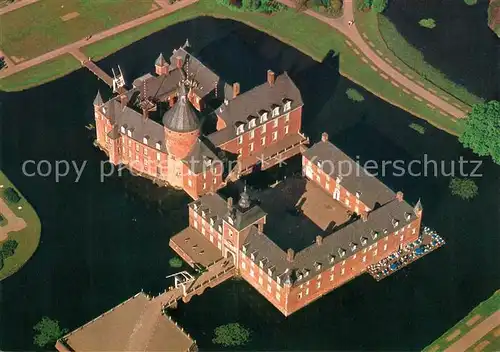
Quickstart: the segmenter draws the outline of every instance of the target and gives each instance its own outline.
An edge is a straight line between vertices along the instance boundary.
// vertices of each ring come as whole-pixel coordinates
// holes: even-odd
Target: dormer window
[[[272,109],[272,117],[274,117],[278,116],[280,112],[279,111],[279,106],[274,105]]]
[[[231,216],[228,216],[228,221],[232,226],[234,224],[233,220]]]
[[[339,247],[338,252],[340,257],[344,257],[346,252],[344,249],[340,248]]]
[[[212,159],[208,157],[205,157],[204,160],[204,166],[208,167],[211,166],[212,162]]]
[[[281,279],[278,275],[276,282],[277,280],[277,284],[280,285],[281,285]]]
[[[127,125],[122,125],[120,131],[121,129],[121,133],[125,134],[126,133]]]
[[[193,205],[194,210],[197,210],[199,206],[199,205],[196,201]]]
[[[259,261],[259,265],[262,269],[264,266],[264,264],[265,266],[267,262],[267,258],[264,258]]]
[[[384,234],[387,234],[388,232],[387,228],[386,230],[385,228],[383,231]]]
[[[258,113],[260,114],[260,122],[263,123],[267,121],[268,119],[268,112],[264,110],[262,110]]]
[[[350,241],[349,246],[352,252],[354,252],[356,250],[357,246],[355,243],[351,242]]]
[[[156,149],[160,150],[161,148],[161,142],[156,142]]]
[[[340,184],[342,180],[342,175],[341,177],[340,175],[336,177],[336,183],[339,184]]]
[[[257,251],[253,251],[250,255],[251,260],[254,261],[255,261],[256,257],[256,255]]]
[[[248,124],[248,128],[251,129],[256,127],[256,118],[253,116],[249,116],[248,120],[249,120]]]
[[[309,270],[308,269],[304,269],[303,273],[305,278],[306,277],[309,275]]]
[[[222,227],[220,224],[218,227],[218,230],[221,234],[222,232]]]
[[[131,128],[132,129],[128,129],[127,133],[128,137],[132,137],[133,129]]]
[[[371,231],[371,236],[374,241],[378,236],[378,232],[376,231]]]
[[[303,276],[302,273],[297,273],[297,279],[300,280],[304,277]]]
[[[239,135],[243,133],[244,133],[244,125],[243,123],[239,123],[241,124],[237,125],[236,130],[237,135]]]
[[[315,262],[314,265],[315,269],[318,271],[320,270],[322,266],[321,263]]]
[[[203,211],[201,213],[203,218],[205,218],[206,214],[205,210],[201,210]]]
[[[284,107],[284,112],[286,112],[290,110],[291,108],[291,102],[293,102],[289,99],[285,98],[283,99]]]
[[[364,246],[367,244],[367,239],[366,237],[362,237],[361,236],[360,241],[363,247]]]
[[[333,264],[335,260],[335,256],[334,255],[330,255],[329,257],[329,261],[332,265]]]
[[[392,219],[392,224],[395,229],[399,224],[399,221],[395,219]]]
[[[408,222],[411,218],[411,214],[407,212],[405,214],[405,218]]]
[[[356,194],[356,198],[359,199],[361,195],[361,192],[357,191]]]
[[[146,145],[148,144],[149,136],[144,136],[143,139],[143,144],[147,144]]]
[[[211,218],[210,221],[210,225],[213,226],[214,224],[214,218]]]
[[[272,276],[275,270],[275,267],[270,267],[267,272],[268,274],[268,276]]]
[[[244,254],[245,253],[246,255],[247,251],[247,244],[245,244],[242,246],[242,250]]]

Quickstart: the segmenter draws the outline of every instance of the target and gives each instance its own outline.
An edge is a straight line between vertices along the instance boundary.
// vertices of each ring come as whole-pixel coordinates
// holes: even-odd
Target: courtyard
[[[298,251],[314,243],[317,235],[325,236],[330,233],[338,226],[349,220],[350,216],[348,209],[315,184],[303,178],[293,177],[281,182],[274,187],[262,191],[255,195],[260,207],[268,214],[264,233],[283,249],[292,248]]]

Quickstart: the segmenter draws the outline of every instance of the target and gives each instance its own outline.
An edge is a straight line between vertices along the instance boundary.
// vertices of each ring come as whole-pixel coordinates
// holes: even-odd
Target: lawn
[[[407,111],[454,135],[460,134],[463,129],[463,123],[456,122],[427,107],[425,102],[420,102],[409,96],[385,80],[367,64],[362,61],[345,42],[345,37],[327,25],[307,15],[297,12],[293,9],[288,9],[270,16],[253,13],[233,11],[226,7],[219,5],[213,0],[201,0],[195,4],[179,10],[174,13],[89,45],[81,49],[85,55],[97,60],[113,53],[128,45],[168,26],[204,15],[219,18],[225,18],[242,22],[259,30],[265,32],[294,47],[318,61],[322,61],[328,53],[332,50],[340,54],[340,73],[386,101]],[[54,64],[50,67],[45,67],[36,75],[36,79],[28,75],[29,83],[25,82],[22,76],[0,80],[0,89],[9,90],[17,90],[38,84],[51,79],[52,75],[60,75],[64,70]],[[76,63],[72,64],[67,62],[66,73],[76,68]]]
[[[0,271],[0,281],[13,274],[21,268],[32,256],[37,248],[40,241],[41,227],[40,221],[35,211],[29,203],[23,197],[15,207],[12,207],[13,212],[19,217],[23,218],[26,221],[27,225],[23,230],[9,233],[8,238],[18,241],[18,246],[13,256],[6,259],[4,259],[4,266]],[[15,187],[0,170],[0,185],[3,185],[3,189],[10,187],[16,188]],[[16,207],[20,205],[22,209]],[[16,189],[19,194],[21,193]]]
[[[431,344],[424,349],[423,352],[438,351],[442,351],[455,342],[462,336],[466,334],[470,330],[479,324],[480,322],[500,309],[500,290],[497,290],[490,298],[480,304],[475,308],[464,318]],[[488,339],[491,343],[484,351],[496,351],[495,346],[498,347],[500,338],[494,336],[493,331],[488,333],[474,345],[476,345],[485,339]],[[471,319],[477,315],[482,317],[469,327],[466,323]],[[450,341],[446,339],[453,334],[458,328],[461,332],[460,335]]]
[[[403,74],[408,74],[414,77],[419,76],[418,80],[423,83],[425,88],[436,91],[438,95],[447,97],[450,103],[455,103],[468,110],[472,104],[483,102],[482,99],[469,92],[466,88],[448,79],[445,74],[426,62],[422,53],[406,41],[397,30],[393,24],[389,19],[372,11],[364,12],[360,11],[356,11],[356,24],[361,33],[365,33],[370,41],[375,44],[374,49],[381,51],[385,57],[392,61],[393,65],[398,67]]]
[[[19,59],[29,59],[50,51],[62,46],[84,38],[89,35],[105,30],[148,13],[154,0],[43,0],[0,16],[1,27],[0,48],[15,61]],[[60,17],[64,16],[74,17],[65,21]]]
[[[71,54],[66,54],[42,63],[1,79],[0,80],[0,89],[7,91],[17,91],[39,85],[65,75],[81,67],[81,65],[78,60],[74,58]]]

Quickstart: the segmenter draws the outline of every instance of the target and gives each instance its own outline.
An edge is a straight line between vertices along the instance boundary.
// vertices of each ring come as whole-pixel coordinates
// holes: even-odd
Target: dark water
[[[183,193],[157,188],[147,181],[128,177],[107,179],[104,183],[99,182],[99,167],[104,155],[93,147],[91,133],[83,127],[93,119],[91,102],[98,88],[105,89],[90,72],[81,70],[54,82],[22,93],[1,94],[1,168],[22,191],[38,212],[42,221],[42,241],[35,255],[20,272],[0,283],[0,347],[4,350],[32,350],[32,327],[44,314],[59,320],[63,326],[74,329],[143,288],[147,291],[158,292],[171,283],[163,278],[170,273],[167,261],[173,254],[168,245],[169,237],[185,227],[187,219],[186,204],[189,200]],[[412,350],[422,348],[500,287],[500,277],[498,273],[500,168],[485,159],[480,170],[485,176],[478,179],[479,196],[469,203],[449,195],[447,178],[384,177],[385,181],[396,190],[403,189],[407,199],[413,202],[422,197],[425,223],[434,228],[448,241],[446,246],[378,284],[366,274],[286,319],[244,281],[231,281],[192,299],[188,305],[181,304],[172,314],[197,339],[201,350],[217,349],[211,343],[213,329],[220,324],[237,321],[251,328],[255,334],[247,349],[340,350]],[[359,155],[364,159],[400,159],[408,161],[428,154],[430,158],[449,161],[473,157],[454,137],[426,125],[426,134],[422,136],[407,127],[410,122],[424,123],[376,98],[358,87],[367,100],[360,104],[350,103],[344,91],[355,85],[338,76],[338,61],[330,57],[319,63],[265,35],[235,22],[202,18],[169,28],[127,48],[103,61],[102,66],[106,68],[119,63],[129,77],[149,71],[159,51],[169,52],[188,38],[209,64],[231,81],[240,80],[243,90],[265,80],[265,69],[287,70],[303,92],[305,104],[304,131],[316,141],[325,129],[333,141],[353,157]],[[27,177],[22,174],[20,164],[29,159],[54,161],[65,159],[88,163],[79,183],[74,183],[75,174],[56,183],[53,178]]]
[[[390,5],[384,13],[395,25],[398,31],[405,37],[407,41],[423,53],[426,61],[443,72],[453,81],[462,85],[475,94],[486,99],[498,99],[500,95],[500,39],[488,28],[487,17],[488,0],[479,0],[475,6],[467,6],[463,0],[400,0],[391,1]],[[433,30],[422,27],[417,23],[423,18],[432,18],[436,20],[437,25]]]

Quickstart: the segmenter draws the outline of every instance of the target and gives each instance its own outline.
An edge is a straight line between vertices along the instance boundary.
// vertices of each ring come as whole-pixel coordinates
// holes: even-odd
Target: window
[[[373,256],[376,256],[378,252],[378,249],[375,249],[373,252]]]
[[[222,248],[221,243],[221,242],[218,242],[218,249],[221,250],[221,246]]]
[[[262,137],[261,140],[261,145],[264,146],[266,142],[266,137]]]
[[[272,137],[273,141],[277,140],[278,133],[277,132],[273,132]]]
[[[280,301],[281,295],[280,297],[280,293],[277,292],[276,295],[276,300]]]
[[[254,277],[254,270],[252,269],[250,269],[250,276],[253,277]]]
[[[263,284],[263,280],[261,276],[260,275],[258,281],[261,286]]]
[[[387,244],[385,244],[383,250],[386,251],[387,249]]]
[[[253,139],[255,135],[255,130],[251,130],[250,133],[250,139]]]
[[[254,150],[254,143],[252,143],[254,142],[250,143],[249,148],[250,152],[253,152]]]
[[[331,274],[330,277],[330,281],[333,281],[334,279],[334,274]]]
[[[256,125],[256,119],[254,118],[255,119],[251,119],[249,122],[249,129],[252,128],[254,128]]]
[[[238,149],[238,155],[241,156],[242,154],[242,149]]]
[[[348,207],[349,205],[349,200],[347,199],[345,199],[345,203]]]
[[[261,111],[261,116],[260,120],[262,124],[263,123],[267,121],[267,112],[263,111]]]
[[[146,148],[144,148],[144,155],[147,156],[148,154],[148,149]]]
[[[327,191],[328,189],[329,191],[330,187],[329,182],[328,184],[327,182],[325,186]]]
[[[342,268],[341,271],[341,275],[344,275],[345,271],[345,268]]]
[[[214,238],[213,235],[210,235],[210,241],[213,243]],[[244,263],[243,262],[243,264],[244,264]]]
[[[297,297],[299,301],[302,297],[302,292],[299,292],[297,296]]]
[[[285,132],[283,133],[288,134],[289,132],[289,126],[285,126]]]
[[[288,99],[284,105],[284,111],[289,111],[291,107],[291,101],[289,100]]]
[[[158,142],[156,144],[156,149],[160,150],[161,144],[162,143]]]
[[[203,183],[203,189],[206,189],[206,183]]]
[[[139,152],[139,145],[140,144],[136,143],[136,152]]]
[[[273,127],[276,128],[278,127],[278,121],[280,120],[276,119],[273,121]]]
[[[217,179],[214,175],[213,180],[213,184],[217,184]]]
[[[362,262],[366,262],[366,256],[363,256]]]
[[[359,207],[357,206],[356,205],[354,211],[357,213],[359,213]]]
[[[206,232],[205,227],[202,227],[201,231],[204,236]]]
[[[198,222],[196,221],[195,220],[193,224],[196,229],[198,228]]]
[[[244,124],[242,124],[238,126],[237,129],[237,135],[239,135],[244,132]]]
[[[305,293],[307,296],[309,293],[309,288],[306,288]]]
[[[285,122],[288,122],[289,120],[289,114],[286,114],[285,117]]]
[[[278,116],[279,114],[279,107],[275,107],[274,109],[273,107],[272,113],[272,117]]]
[[[321,286],[321,282],[317,282],[317,285],[316,286],[318,290]]]
[[[246,263],[244,262],[242,262],[241,266],[244,271],[246,268]]]
[[[267,286],[267,290],[270,294],[272,290],[271,285],[268,284]]]
[[[157,160],[160,161],[161,159],[161,155],[158,151],[157,153]]]
[[[192,187],[192,183],[191,179],[188,179],[188,183],[189,187]]]
[[[242,144],[243,140],[243,136],[241,134],[238,138],[238,144]]]
[[[232,230],[229,230],[228,232],[230,238],[231,236],[232,238],[233,234]]]
[[[266,124],[262,125],[261,133],[265,133],[266,131]]]

